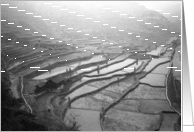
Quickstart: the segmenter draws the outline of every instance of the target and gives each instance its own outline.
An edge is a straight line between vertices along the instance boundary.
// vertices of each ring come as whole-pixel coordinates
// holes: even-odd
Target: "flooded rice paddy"
[[[24,71],[18,68],[19,64],[15,63],[10,69],[14,68],[15,71],[19,70],[18,74],[26,75],[27,74],[33,74],[34,70],[40,69],[48,66],[48,62],[53,62],[49,65],[55,64],[57,62],[64,61],[64,63],[59,66],[52,67],[41,74],[33,75],[32,81],[36,80],[37,81],[46,80],[52,77],[56,77],[68,72],[70,68],[73,73],[67,78],[73,80],[70,85],[66,85],[62,84],[61,90],[48,91],[37,94],[34,98],[30,96],[27,97],[29,102],[33,102],[33,98],[37,102],[31,106],[38,112],[46,110],[50,108],[54,115],[65,123],[68,124],[70,120],[74,120],[79,126],[79,130],[88,131],[111,131],[115,130],[122,131],[136,131],[140,130],[144,131],[165,130],[174,130],[173,124],[175,123],[178,117],[177,113],[173,110],[167,97],[166,82],[172,62],[173,64],[173,75],[180,78],[180,56],[179,52],[176,52],[173,60],[171,60],[173,48],[169,49],[167,45],[161,45],[151,51],[144,54],[152,56],[142,59],[144,60],[137,59],[133,59],[129,57],[132,54],[120,52],[111,56],[103,53],[99,55],[83,54],[79,56],[79,53],[75,53],[74,56],[77,60],[74,62],[68,62],[72,58],[65,57],[49,59],[40,64],[34,64],[41,59],[34,60],[33,62],[21,64],[24,66],[29,66]],[[25,89],[25,94],[33,94],[37,86],[33,86],[32,93]],[[75,78],[80,75],[82,77],[78,80],[74,80],[71,78]],[[17,92],[16,87],[12,87],[13,92]],[[92,49],[92,47],[84,47],[84,49]],[[89,57],[86,59],[80,59],[84,56]],[[30,63],[34,65],[30,67]],[[15,80],[13,80],[13,84],[15,84]],[[28,85],[29,90],[31,85]]]

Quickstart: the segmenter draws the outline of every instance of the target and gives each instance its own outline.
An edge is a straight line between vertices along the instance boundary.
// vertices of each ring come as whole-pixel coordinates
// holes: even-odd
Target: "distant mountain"
[[[165,8],[158,9],[157,11],[163,15],[167,18],[172,22],[182,21],[181,20],[181,5],[179,4],[173,4],[175,5],[170,5],[165,7]]]
[[[7,1],[3,1],[2,3],[1,1],[1,31],[2,33],[6,33],[11,31],[16,33],[20,33],[20,35],[25,35],[29,34],[34,35],[42,35],[51,36],[53,35],[52,30],[47,24],[44,20],[39,17],[35,15],[31,9],[30,5],[25,4],[24,6],[22,3],[21,3],[17,1],[10,1],[12,2]],[[21,8],[24,7],[25,6],[25,8]]]
[[[7,19],[7,20],[15,22],[15,24],[20,25],[20,24],[25,26],[25,28],[30,28],[34,32],[36,31],[42,34],[47,34],[46,38],[47,37],[52,37],[58,39],[64,39],[64,41],[70,38],[74,39],[85,38],[90,38],[90,36],[85,36],[84,33],[88,33],[92,36],[116,36],[124,39],[128,39],[129,35],[126,33],[122,33],[118,31],[119,29],[123,29],[127,32],[133,32],[133,35],[130,36],[134,39],[135,35],[141,35],[142,41],[145,37],[149,36],[153,39],[157,40],[160,39],[162,43],[165,43],[166,39],[170,38],[173,35],[168,32],[164,32],[152,27],[157,24],[161,28],[168,28],[169,31],[173,31],[179,34],[181,25],[179,21],[171,21],[171,18],[166,17],[158,12],[151,10],[147,9],[145,6],[139,5],[135,2],[123,1],[118,1],[110,2],[98,1],[94,3],[96,4],[85,2],[52,2],[52,5],[44,5],[44,2],[38,1],[26,1],[18,2],[14,1],[16,2],[11,2],[10,6],[16,6],[20,9],[23,9],[27,11],[25,12],[19,12],[16,10],[5,7],[1,8],[3,12],[2,19]],[[165,6],[160,5],[163,10],[171,11],[174,15],[179,13],[180,7],[174,4],[175,8],[172,8],[172,5],[171,5],[165,4]],[[118,30],[114,30],[109,27],[114,25]],[[33,12],[33,15],[26,15],[26,12]],[[108,23],[110,26],[102,26],[102,23]],[[85,17],[91,17],[93,20],[86,20]],[[34,18],[34,14],[42,17],[40,18]],[[78,34],[76,30],[82,30],[82,33]],[[137,22],[138,19],[142,19],[144,22]],[[52,8],[52,6],[60,6],[60,8]],[[103,7],[97,7],[94,5],[103,5]],[[77,15],[84,15],[84,17],[77,17]],[[68,30],[67,27],[73,28],[73,30]],[[119,14],[127,14],[127,16],[122,16]],[[49,21],[44,21],[41,19],[49,19]],[[95,23],[92,21],[100,21],[100,23]],[[111,11],[119,11],[118,13],[114,13]],[[135,19],[129,19],[129,17],[135,17]],[[145,25],[145,23],[151,23],[151,25]],[[74,14],[68,13],[70,12],[77,12]],[[57,24],[53,24],[50,22],[57,22]],[[65,25],[65,27],[61,27],[58,25]],[[103,8],[112,8],[107,10]],[[163,35],[163,39],[159,38]],[[69,9],[67,10],[60,10],[63,9]]]
[[[53,14],[52,9],[48,11],[48,5],[44,3],[41,6],[37,7],[37,11],[41,9],[43,15],[39,14],[47,20],[56,30],[61,31],[68,29],[78,29],[82,30],[87,29],[91,29],[101,31],[102,34],[107,33],[111,33],[113,34],[117,32],[122,32],[128,39],[130,36],[130,34],[138,34],[144,31],[144,35],[148,35],[150,32],[161,33],[159,36],[173,32],[179,32],[178,28],[173,25],[168,19],[159,13],[155,11],[149,10],[136,2],[130,2],[124,1],[126,2],[121,2],[116,5],[113,1],[113,3],[109,5],[102,5],[101,8],[96,6],[89,6],[92,11],[79,5],[74,4],[70,5],[58,6],[56,15],[52,15],[54,16],[50,18],[50,14]],[[142,34],[141,37],[145,37]]]
[[[177,11],[168,18],[173,22],[179,21],[180,20],[181,22],[181,10],[179,10]]]

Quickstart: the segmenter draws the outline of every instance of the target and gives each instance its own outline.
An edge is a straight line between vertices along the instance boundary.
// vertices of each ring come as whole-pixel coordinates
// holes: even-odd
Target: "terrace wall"
[[[73,63],[78,62],[76,61],[81,61],[79,60],[81,59],[77,58],[75,59],[74,59],[66,61],[57,62],[52,65],[51,65],[43,68],[49,70],[50,70],[56,67],[58,67]],[[33,72],[24,76],[26,79],[29,79],[37,76],[47,72],[47,71],[40,72],[36,71],[34,72]],[[91,56],[87,57],[80,58],[83,60],[87,60],[91,58]]]

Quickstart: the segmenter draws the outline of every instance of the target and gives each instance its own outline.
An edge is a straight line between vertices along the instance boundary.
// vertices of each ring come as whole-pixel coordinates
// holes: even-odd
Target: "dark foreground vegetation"
[[[23,101],[22,99],[16,99],[14,98],[10,89],[11,82],[10,81],[8,73],[6,70],[6,64],[5,58],[6,58],[4,54],[1,54],[1,70],[3,70],[6,72],[2,73],[1,74],[1,130],[4,131],[16,131],[20,130],[25,131],[44,131],[48,130],[45,126],[38,124],[37,124],[35,119],[36,115],[34,115],[22,110],[20,110],[20,108],[24,102]]]
[[[11,84],[11,83],[8,72],[7,73],[6,67],[7,69],[6,56],[3,54],[1,54],[1,70],[6,72],[1,73],[1,130],[4,131],[43,131],[56,130],[75,131],[78,129],[76,122],[72,122],[74,123],[70,126],[64,126],[59,128],[55,127],[54,129],[42,124],[45,124],[46,123],[41,121],[43,120],[37,118],[37,115],[29,113],[27,111],[19,109],[25,104],[22,98],[17,99],[13,97],[13,95],[10,88]]]

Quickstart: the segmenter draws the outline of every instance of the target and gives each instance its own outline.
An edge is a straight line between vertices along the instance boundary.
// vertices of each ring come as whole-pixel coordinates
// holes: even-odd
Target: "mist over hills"
[[[156,11],[147,9],[146,7],[138,5],[136,2],[130,2],[126,1],[106,3],[101,1],[95,2],[96,5],[104,5],[102,6],[108,8],[110,7],[115,10],[119,10],[119,13],[128,14],[127,16],[121,16],[117,13],[113,13],[107,10],[103,10],[102,7],[95,7],[93,3],[87,2],[53,2],[53,5],[58,6],[59,4],[62,8],[60,9],[56,8],[52,8],[51,5],[44,5],[45,2],[37,1],[38,2],[29,1],[25,1],[21,2],[15,1],[10,5],[19,7],[16,9],[23,9],[30,13],[33,12],[32,15],[27,15],[23,12],[19,12],[5,7],[2,8],[4,13],[2,15],[2,19],[5,19],[9,21],[13,21],[17,25],[23,25],[24,28],[30,28],[32,32],[37,31],[48,36],[53,37],[57,39],[62,39],[66,38],[66,40],[69,38],[77,39],[80,38],[89,38],[82,34],[78,34],[74,31],[78,30],[82,30],[82,33],[86,32],[92,35],[97,35],[102,37],[111,35],[115,36],[119,36],[129,40],[129,36],[105,27],[101,23],[107,23],[112,26],[116,26],[118,30],[119,29],[125,29],[126,32],[132,32],[136,34],[142,36],[142,40],[148,36],[152,36],[153,40],[158,40],[163,35],[163,40],[160,39],[161,43],[165,43],[167,37],[167,40],[171,35],[164,32],[160,31],[152,26],[143,24],[147,22],[153,25],[157,25],[163,28],[168,28],[169,31],[173,31],[180,34],[180,19],[175,25],[174,21],[169,21],[168,18]],[[176,14],[180,8],[172,8],[167,4],[163,8],[167,9],[174,12],[171,14]],[[132,19],[130,21],[128,17],[134,17],[137,19],[143,19],[145,22],[138,22]],[[93,20],[87,20],[80,17],[76,17],[76,15],[84,15],[84,17],[91,17]],[[33,18],[33,15],[41,15],[41,18]],[[68,7],[68,11],[64,11],[60,10],[63,8],[64,8]],[[69,11],[76,12],[75,14],[68,14]],[[43,21],[43,19],[48,17],[49,21]],[[96,21],[100,21],[100,23],[92,23],[91,21]],[[67,27],[72,27],[74,30],[68,30]],[[56,20],[57,24],[49,23]],[[64,24],[65,28],[59,26],[60,24]],[[35,36],[35,34],[30,34],[29,32],[29,36]],[[3,28],[2,33],[6,32]],[[137,38],[131,38],[132,40]]]
[[[163,8],[158,9],[157,11],[161,14],[165,16],[167,18],[179,28],[181,27],[181,4],[179,3],[175,3],[177,4],[170,5]]]
[[[1,25],[2,29],[2,33],[12,31],[17,31],[21,34],[23,35],[28,34],[36,35],[41,34],[48,35],[48,36],[53,34],[51,30],[46,23],[46,22],[34,14],[30,7],[27,9],[21,7],[23,7],[21,3],[17,2],[4,2],[6,1],[2,2],[1,17],[2,21]],[[28,5],[25,6],[28,7]]]
[[[169,13],[173,16],[180,16],[176,19],[172,18],[170,15],[166,16],[171,22],[178,23],[180,24],[181,12],[181,3],[180,2],[176,3],[176,2],[172,4],[174,5],[164,7],[163,10],[167,11],[165,12],[171,12]]]

